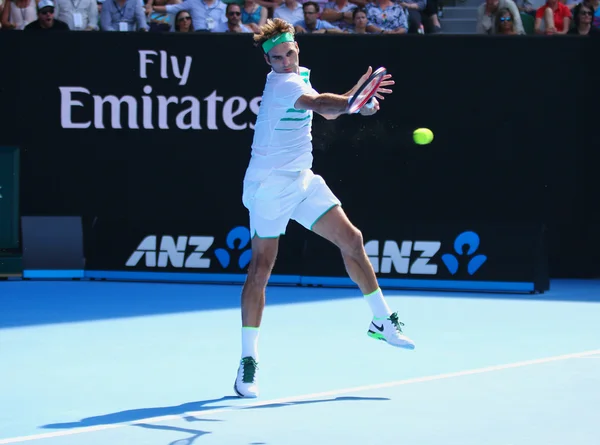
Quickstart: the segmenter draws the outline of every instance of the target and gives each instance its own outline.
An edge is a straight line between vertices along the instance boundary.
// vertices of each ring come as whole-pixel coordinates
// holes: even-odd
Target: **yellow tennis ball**
[[[433,133],[430,129],[424,128],[419,128],[413,131],[413,138],[415,143],[421,145],[425,145],[431,143],[434,137]]]

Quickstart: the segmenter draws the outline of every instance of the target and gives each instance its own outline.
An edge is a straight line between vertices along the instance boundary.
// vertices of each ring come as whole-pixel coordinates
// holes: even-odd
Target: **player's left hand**
[[[364,116],[369,116],[374,114],[380,109],[380,105],[378,101],[374,96],[372,100],[374,106],[371,108],[367,107],[366,105],[361,108],[360,110],[360,114]]]

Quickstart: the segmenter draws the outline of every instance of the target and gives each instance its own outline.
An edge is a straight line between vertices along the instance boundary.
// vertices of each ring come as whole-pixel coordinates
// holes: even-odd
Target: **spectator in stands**
[[[98,5],[96,0],[80,0],[76,2],[72,0],[55,0],[56,4],[55,14],[55,18],[67,24],[71,30],[99,30],[98,21]]]
[[[517,35],[518,33],[515,28],[514,24],[515,22],[514,17],[509,9],[505,8],[498,11],[496,15],[495,28],[495,34],[510,35]]]
[[[575,26],[568,31],[568,34],[575,35],[599,35],[600,31],[592,26],[592,23],[594,15],[594,8],[586,3],[581,3],[576,5],[572,12]]]
[[[28,24],[24,29],[26,31],[53,30],[69,31],[69,27],[66,23],[54,18],[55,10],[55,5],[53,0],[42,0],[37,4],[38,14],[38,19]]]
[[[3,30],[22,30],[29,24],[35,21],[37,18],[36,0],[6,0],[4,6],[2,14],[1,22]]]
[[[268,8],[260,5],[254,0],[245,0],[243,7],[241,11],[241,23],[251,30],[256,33],[260,33],[260,27],[266,23],[269,14]]]
[[[142,4],[139,0],[111,0],[104,3],[101,14],[101,31],[119,31],[123,32],[140,30],[141,31],[147,31],[149,27],[146,18]]]
[[[150,32],[169,32],[174,30],[175,24],[175,14],[171,14],[163,12],[150,11],[148,18],[149,28]],[[182,0],[154,0],[154,4],[161,6],[169,4],[178,4],[182,2]]]
[[[193,25],[192,21],[191,16],[188,11],[181,11],[176,15],[175,19],[174,32],[193,32]]]
[[[441,24],[438,17],[438,11],[439,7],[438,0],[427,0],[425,8],[421,13],[421,17],[424,27],[425,33],[430,34],[436,34],[442,32]]]
[[[294,23],[296,34],[307,33],[342,33],[343,31],[326,21],[319,19],[318,18],[320,7],[315,1],[308,1],[302,5],[304,16],[304,20]]]
[[[572,16],[571,9],[559,0],[547,0],[545,5],[539,8],[536,12],[536,16],[534,28],[537,34],[553,35],[560,34],[564,35],[568,32]]]
[[[185,0],[181,3],[173,5],[159,6],[154,6],[154,0],[148,0],[146,7],[146,12],[153,10],[157,12],[166,12],[170,14],[176,14],[181,11],[189,11],[193,24],[195,32],[210,32],[214,27],[219,25],[224,22],[227,22],[226,13],[226,4],[220,0]]]
[[[273,17],[282,19],[291,24],[294,24],[303,20],[304,16],[302,6],[297,0],[285,0],[283,4],[274,10]]]
[[[415,34],[419,33],[423,26],[423,22],[421,12],[425,9],[426,5],[426,0],[406,0],[398,2],[398,3],[405,11],[407,13],[408,25],[408,33]]]
[[[241,23],[241,16],[242,14],[240,5],[236,3],[228,3],[226,9],[226,13],[227,21],[220,23],[211,30],[213,32],[222,32],[245,33],[253,33],[252,29],[246,26]]]
[[[368,20],[367,19],[367,13],[365,8],[357,8],[352,11],[353,19],[353,26],[347,30],[349,33],[358,34],[369,34],[369,31],[367,31]]]
[[[357,9],[357,5],[351,3],[347,0],[335,0],[325,4],[324,9],[320,18],[325,21],[342,30],[348,30],[352,27],[354,18],[353,14]]]
[[[600,0],[591,0],[589,1],[585,1],[586,4],[594,10],[594,14],[592,23],[592,27],[600,30]]]
[[[515,0],[515,4],[516,4],[520,12],[535,16],[535,13],[539,7],[540,7],[544,4],[544,0]]]
[[[477,19],[476,30],[477,34],[494,34],[496,30],[494,25],[499,11],[501,10],[508,9],[513,17],[514,27],[518,34],[525,34],[524,28],[518,8],[516,4],[513,0],[487,0],[479,6]]]
[[[389,0],[375,0],[375,3],[368,3],[366,6],[368,24],[366,29],[372,33],[399,34],[406,34],[408,29],[408,20],[403,8],[399,4]]]

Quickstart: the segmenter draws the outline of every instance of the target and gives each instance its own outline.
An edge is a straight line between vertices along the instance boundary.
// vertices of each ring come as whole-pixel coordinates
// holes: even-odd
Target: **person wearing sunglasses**
[[[219,33],[229,32],[238,33],[252,33],[251,29],[245,25],[241,24],[241,8],[239,4],[235,3],[228,3],[226,9],[225,13],[227,21],[226,22],[222,22],[215,26],[211,31]]]
[[[188,11],[181,11],[175,16],[174,32],[193,32],[192,18]]]
[[[495,34],[506,35],[519,35],[515,28],[515,23],[514,18],[510,10],[506,8],[502,8],[504,9],[499,10],[496,16],[495,23]]]
[[[584,3],[578,3],[573,9],[573,15],[574,25],[567,33],[571,35],[600,35],[600,30],[592,26],[594,15],[594,9],[590,4]]]
[[[66,23],[54,18],[55,5],[52,0],[42,0],[37,4],[38,14],[38,20],[30,23],[24,29],[25,31],[36,30],[64,30],[68,31],[69,27]]]

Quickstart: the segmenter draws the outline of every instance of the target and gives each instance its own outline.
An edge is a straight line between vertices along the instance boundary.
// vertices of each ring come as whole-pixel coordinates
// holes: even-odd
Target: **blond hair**
[[[295,32],[294,26],[282,19],[278,18],[272,19],[274,20],[268,19],[266,23],[260,27],[260,33],[254,34],[253,38],[256,46],[261,46],[266,41],[278,35],[285,33],[291,33],[293,36]]]

